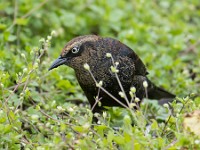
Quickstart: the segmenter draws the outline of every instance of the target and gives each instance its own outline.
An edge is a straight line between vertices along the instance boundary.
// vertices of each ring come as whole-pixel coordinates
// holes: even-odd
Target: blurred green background
[[[33,114],[38,114],[35,103],[39,104],[47,111],[53,111],[49,114],[54,114],[53,109],[57,109],[57,104],[67,108],[72,106],[66,101],[79,99],[85,101],[86,99],[76,81],[73,70],[68,67],[63,66],[48,73],[48,68],[53,60],[58,57],[62,49],[67,42],[76,36],[90,34],[96,34],[105,37],[112,37],[117,39],[129,46],[138,54],[146,65],[149,73],[149,78],[158,85],[163,87],[169,91],[176,94],[180,97],[193,93],[199,94],[200,82],[200,7],[199,0],[187,0],[183,1],[175,0],[169,0],[165,1],[157,0],[148,1],[140,0],[103,0],[99,1],[91,0],[36,0],[1,0],[0,5],[0,81],[1,85],[0,96],[2,110],[6,111],[9,106],[14,112],[13,116],[16,120],[20,120],[19,116],[24,113],[24,117]],[[16,128],[21,128],[23,124],[18,124]],[[10,129],[9,134],[17,134]],[[15,113],[19,107],[21,113]],[[8,118],[1,124],[7,124]],[[50,36],[53,30],[54,35]],[[17,142],[20,139],[16,137]]]

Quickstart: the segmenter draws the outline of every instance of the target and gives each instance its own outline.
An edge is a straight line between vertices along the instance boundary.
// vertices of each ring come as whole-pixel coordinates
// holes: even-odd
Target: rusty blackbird
[[[148,96],[149,99],[155,99],[159,100],[164,99],[168,99],[172,100],[176,96],[168,92],[163,89],[156,86],[147,78],[148,73],[145,66],[141,60],[135,52],[130,48],[124,44],[117,40],[112,38],[104,38],[99,36],[93,35],[86,35],[77,37],[68,42],[63,49],[58,59],[55,60],[49,69],[50,70],[54,69],[61,65],[66,65],[74,69],[77,79],[87,98],[94,112],[101,112],[105,106],[123,106],[115,100],[108,94],[103,90],[99,89],[93,79],[90,73],[91,72],[97,83],[98,82],[102,81],[102,88],[103,88],[122,103],[127,106],[127,99],[130,103],[131,97],[129,93],[132,86],[136,88],[135,96],[141,100],[145,97]],[[96,100],[94,99],[97,95],[102,105],[95,105]],[[87,63],[90,68],[90,72],[83,67]],[[122,91],[122,87],[126,96],[127,97],[123,97],[120,93]],[[111,71],[111,66],[115,67],[115,71]],[[121,86],[118,81],[115,73],[117,73]],[[144,87],[144,83],[146,84]],[[112,63],[115,62],[115,64]]]

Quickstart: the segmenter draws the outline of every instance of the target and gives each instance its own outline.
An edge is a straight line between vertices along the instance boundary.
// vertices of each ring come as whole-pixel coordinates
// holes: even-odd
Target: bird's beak
[[[62,58],[61,56],[55,60],[52,64],[50,68],[47,70],[51,70],[58,67],[59,66],[65,64],[67,60],[67,58]]]

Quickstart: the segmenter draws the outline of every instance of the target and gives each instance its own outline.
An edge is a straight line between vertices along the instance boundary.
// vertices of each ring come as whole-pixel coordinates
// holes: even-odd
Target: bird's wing
[[[127,53],[127,57],[131,58],[132,62],[134,63],[135,69],[135,75],[139,75],[146,76],[148,73],[144,64],[137,54],[130,48],[128,46],[124,45],[124,49],[127,49],[125,50],[129,53]]]

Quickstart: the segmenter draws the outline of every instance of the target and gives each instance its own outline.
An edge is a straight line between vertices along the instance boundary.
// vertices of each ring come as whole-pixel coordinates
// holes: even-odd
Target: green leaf
[[[26,26],[28,22],[28,19],[20,18],[18,18],[15,20],[17,25],[21,25]]]
[[[82,126],[73,126],[72,128],[76,131],[80,133],[83,133],[87,131],[86,128],[85,128]]]
[[[0,24],[0,30],[4,30],[6,27],[6,25],[1,23]]]

